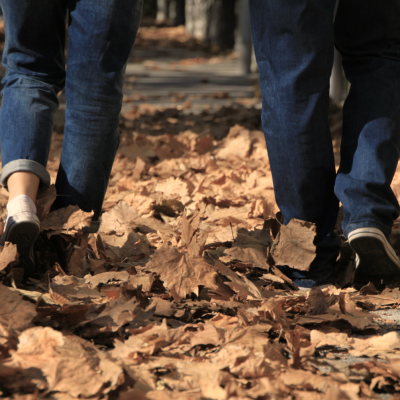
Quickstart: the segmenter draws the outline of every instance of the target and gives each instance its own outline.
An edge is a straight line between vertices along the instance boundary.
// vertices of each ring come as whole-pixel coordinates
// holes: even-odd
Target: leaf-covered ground
[[[8,399],[117,399],[121,400],[258,399],[375,399],[400,397],[400,340],[397,313],[400,303],[399,282],[352,282],[354,255],[345,240],[336,268],[336,284],[322,290],[301,291],[276,267],[284,264],[306,270],[316,254],[313,244],[315,226],[295,219],[284,227],[274,199],[271,174],[260,124],[260,111],[240,102],[219,110],[190,114],[190,103],[171,109],[158,109],[150,105],[133,106],[121,116],[121,145],[112,173],[99,232],[94,234],[83,232],[91,216],[74,207],[50,212],[56,194],[53,186],[39,195],[37,203],[42,232],[35,249],[38,270],[25,279],[15,246],[7,243],[0,253],[0,397]],[[55,179],[63,136],[55,133],[48,168]],[[332,106],[330,118],[334,134],[340,128],[340,108]],[[391,237],[396,250],[400,249],[400,231],[395,230]],[[7,196],[4,190],[0,194],[0,204],[4,212]],[[335,150],[340,139],[334,135]]]

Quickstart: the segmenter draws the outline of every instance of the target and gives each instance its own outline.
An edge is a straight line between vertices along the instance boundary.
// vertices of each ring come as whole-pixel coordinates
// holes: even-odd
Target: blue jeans
[[[339,243],[333,233],[340,199],[344,210],[343,230],[346,236],[354,229],[366,226],[380,228],[388,237],[394,221],[399,215],[399,205],[390,187],[399,158],[400,128],[400,0],[387,0],[381,3],[374,0],[341,0],[334,20],[336,0],[250,0],[253,42],[260,73],[260,87],[263,99],[262,121],[272,172],[277,203],[283,214],[285,223],[294,218],[314,222],[317,227],[317,254],[338,254]],[[345,102],[340,168],[336,176],[331,136],[328,123],[329,83],[333,62],[334,44],[342,55],[345,74],[352,86]],[[317,258],[316,263],[323,262],[324,258]]]
[[[143,0],[0,0],[4,15],[6,40],[3,61],[7,71],[4,80],[3,98],[0,116],[0,134],[3,169],[1,179],[2,184],[6,186],[8,177],[16,171],[29,171],[40,177],[42,187],[49,186],[50,179],[46,167],[48,158],[53,125],[53,116],[59,105],[57,94],[65,88],[67,103],[65,128],[61,162],[56,182],[58,197],[55,203],[56,208],[77,205],[85,211],[95,211],[94,219],[99,218],[112,166],[119,143],[119,115],[122,103],[122,89],[126,64],[136,36],[140,20]],[[68,19],[68,51],[67,70],[65,64],[66,24]]]

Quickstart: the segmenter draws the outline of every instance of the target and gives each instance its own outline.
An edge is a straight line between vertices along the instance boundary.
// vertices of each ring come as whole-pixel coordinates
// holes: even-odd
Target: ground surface
[[[2,312],[0,316],[0,388],[2,398],[35,399],[109,398],[114,399],[361,399],[397,398],[400,394],[399,282],[352,283],[354,256],[344,240],[334,286],[302,293],[275,266],[284,264],[306,269],[314,256],[313,239],[316,231],[312,225],[296,220],[282,227],[273,194],[272,179],[260,123],[260,101],[253,77],[238,77],[235,55],[217,55],[185,35],[181,28],[142,29],[127,69],[123,112],[121,118],[121,146],[112,173],[99,232],[93,235],[83,231],[91,216],[73,207],[48,213],[55,194],[53,186],[37,200],[42,232],[35,249],[38,269],[29,279],[24,279],[15,246],[7,244],[0,254]],[[48,168],[54,181],[60,157],[65,99],[61,96]],[[341,108],[331,105],[330,120],[337,163],[339,159]],[[399,230],[391,235],[396,250],[400,250]],[[7,200],[5,191],[0,193],[0,205],[4,208]],[[397,173],[393,188],[397,195]]]

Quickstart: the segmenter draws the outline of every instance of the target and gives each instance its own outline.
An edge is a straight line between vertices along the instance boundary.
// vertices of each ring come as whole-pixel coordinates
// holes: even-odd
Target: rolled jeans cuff
[[[1,174],[1,183],[8,191],[7,183],[8,179],[13,173],[18,172],[29,172],[34,174],[39,177],[40,181],[39,190],[43,190],[50,186],[51,179],[49,174],[45,167],[37,162],[32,160],[26,159],[17,159],[19,160],[14,160],[6,164],[3,168]]]

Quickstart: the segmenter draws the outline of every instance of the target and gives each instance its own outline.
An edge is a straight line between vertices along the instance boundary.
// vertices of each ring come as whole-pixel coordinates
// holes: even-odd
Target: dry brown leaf
[[[46,379],[50,391],[66,393],[74,397],[89,397],[106,393],[118,386],[121,380],[123,372],[121,368],[111,361],[91,344],[87,342],[80,342],[76,337],[66,336],[48,327],[36,327],[24,331],[19,338],[18,351],[12,351],[12,358],[8,360],[5,365],[9,367],[28,369],[39,369]]]
[[[316,315],[325,314],[331,305],[333,305],[338,299],[338,297],[334,295],[326,295],[322,292],[320,288],[316,286],[310,290],[307,297],[307,301],[309,304],[306,311],[307,315]]]
[[[138,181],[140,180],[142,175],[145,170],[146,166],[146,163],[142,158],[138,157],[136,159],[135,166],[132,173],[132,178],[134,181]]]
[[[106,304],[105,308],[97,315],[92,317],[88,315],[88,319],[79,325],[88,327],[86,335],[94,336],[100,333],[106,333],[115,332],[124,325],[134,321],[136,315],[142,314],[142,310],[136,298],[127,301],[123,297]]]
[[[15,331],[2,323],[0,323],[0,361],[10,356],[9,351],[11,350],[15,350],[17,347],[18,341],[18,337]],[[1,372],[0,375],[1,377]]]
[[[262,268],[267,269],[269,268],[268,263],[269,246],[271,242],[268,231],[258,231],[258,236],[252,236],[251,233],[243,229],[244,230],[240,230],[232,247],[232,248],[224,250],[224,253],[228,255],[233,260],[238,260]]]
[[[352,349],[348,351],[350,355],[359,357],[362,356],[372,357],[379,356],[383,358],[393,357],[400,358],[400,335],[396,332],[390,332],[382,336],[373,337],[366,339],[362,339],[356,338],[351,341]],[[395,355],[390,355],[390,353],[395,353]]]
[[[67,234],[72,236],[76,236],[85,226],[90,226],[91,218],[93,215],[93,213],[88,213],[80,210],[78,206],[68,206],[68,207],[53,211],[46,215],[44,217],[41,222],[41,231],[52,231],[47,234],[55,235],[53,234]]]
[[[129,228],[125,230],[121,231],[117,234],[105,234],[101,233],[97,235],[98,240],[100,238],[104,248],[104,252],[106,257],[111,260],[123,260],[126,258],[133,258],[135,261],[149,256],[151,253],[150,245],[146,236],[140,233],[131,231]]]
[[[114,349],[110,352],[113,358],[122,359],[129,358],[132,353],[137,353],[152,354],[157,350],[171,343],[165,339],[168,333],[168,328],[165,319],[161,325],[148,325],[144,328],[140,329],[138,333],[131,336],[124,342],[117,340],[114,343]]]
[[[105,294],[94,289],[89,289],[84,279],[73,276],[63,276],[59,275],[54,277],[50,286],[53,292],[58,294],[64,297],[69,298],[73,300],[80,299],[91,298],[92,300],[98,298],[104,298],[107,296]]]
[[[292,219],[286,226],[282,225],[278,234],[273,244],[271,251],[271,255],[276,265],[288,266],[303,271],[308,271],[312,262],[316,256],[316,248],[313,242],[316,234],[316,228],[314,224],[294,219]]]
[[[6,268],[10,265],[10,266],[18,263],[19,256],[17,250],[17,246],[15,245],[10,242],[5,242],[4,246],[1,251],[0,256],[0,271],[4,270]]]
[[[107,234],[113,234],[125,231],[128,227],[133,225],[135,221],[139,216],[134,207],[129,206],[125,201],[120,201],[116,206],[109,211],[103,214],[101,219],[100,232],[103,232]]]
[[[201,285],[211,289],[218,289],[217,280],[218,275],[215,269],[202,258],[195,258],[181,253],[175,248],[164,245],[154,253],[146,269],[159,275],[161,280],[174,298],[178,302],[183,298],[192,293],[199,294],[198,286]]]
[[[126,288],[132,288],[134,289],[140,286],[141,287],[143,292],[150,292],[154,282],[155,282],[156,278],[155,278],[154,274],[145,274],[141,273],[141,274],[134,275],[130,275],[129,278],[129,284]]]
[[[35,306],[31,302],[23,300],[21,295],[12,291],[4,285],[0,284],[0,301],[1,305],[0,318],[0,323],[10,328],[17,330],[17,331],[25,329],[30,326],[31,323],[36,314]]]
[[[235,156],[244,159],[249,155],[251,147],[251,143],[250,132],[239,125],[234,125],[230,130],[228,135],[226,139],[226,143],[223,148],[216,153],[216,157],[220,159],[226,159]]]
[[[327,347],[330,346],[340,348],[347,348],[351,347],[351,346],[354,341],[354,339],[349,338],[348,334],[337,332],[330,333],[326,333],[316,330],[312,330],[310,334],[311,340],[311,344],[317,348]]]
[[[128,272],[124,271],[109,271],[111,272],[106,272],[98,274],[93,276],[87,275],[84,277],[85,281],[90,289],[93,289],[101,285],[110,284],[118,285],[128,282],[130,276]]]
[[[230,367],[230,372],[242,378],[252,379],[266,376],[273,377],[273,370],[271,366],[267,363],[263,354],[258,352],[256,356],[252,351],[249,356],[243,360],[237,365],[231,368]]]
[[[190,181],[184,181],[178,178],[173,178],[171,177],[164,181],[158,183],[155,190],[157,192],[162,194],[163,199],[170,200],[180,200],[184,205],[188,204],[191,200],[190,194],[191,194],[194,188]]]
[[[82,247],[75,246],[72,255],[68,264],[68,271],[70,275],[73,275],[79,277],[83,277],[83,272],[82,267],[85,257],[85,251]]]
[[[239,297],[246,300],[250,298],[256,298],[260,299],[264,297],[263,296],[255,285],[249,280],[245,276],[241,276],[234,272],[230,268],[218,261],[215,261],[215,267],[218,272],[230,280],[230,282],[226,282],[227,285],[238,294]]]
[[[138,214],[140,216],[146,215],[147,216],[152,216],[154,213],[154,206],[156,202],[153,198],[146,196],[140,195],[133,193],[130,194],[126,196],[125,195],[124,201],[130,206],[134,207],[135,210]]]
[[[57,196],[56,191],[55,185],[50,185],[49,187],[42,191],[38,192],[38,194],[36,200],[37,216],[38,216],[40,220],[42,220],[44,216],[48,214],[52,205],[56,199]]]

